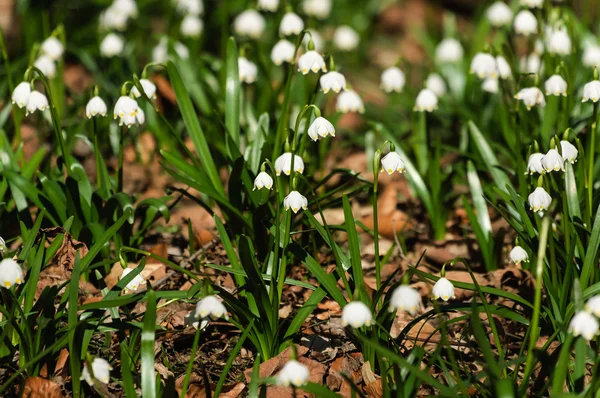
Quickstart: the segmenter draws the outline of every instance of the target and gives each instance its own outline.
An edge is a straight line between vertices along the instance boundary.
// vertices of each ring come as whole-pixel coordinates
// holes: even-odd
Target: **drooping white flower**
[[[326,95],[330,90],[336,93],[346,89],[346,80],[343,74],[335,71],[332,71],[325,74],[320,77],[320,84],[321,88]]]
[[[513,14],[512,10],[508,5],[501,1],[495,1],[487,10],[486,15],[492,26],[499,27],[508,25],[512,22]]]
[[[273,178],[267,173],[263,171],[261,171],[257,176],[254,181],[254,186],[253,190],[266,188],[270,191],[273,185]]]
[[[141,124],[145,121],[145,116],[143,112],[134,99],[130,97],[126,96],[121,96],[117,101],[114,108],[113,113],[114,119],[119,119],[119,126],[126,125],[128,128],[135,124]]]
[[[279,0],[258,0],[257,7],[259,9],[265,11],[276,12],[279,6]]]
[[[600,317],[600,295],[596,295],[592,297],[586,302],[586,303],[584,307],[587,312],[592,314],[596,316],[596,317]]]
[[[322,55],[315,51],[308,51],[299,57],[298,62],[298,71],[305,75],[312,71],[313,73],[317,73],[320,71],[326,72],[327,68],[324,60]]]
[[[447,90],[446,84],[443,78],[439,74],[435,73],[431,73],[428,77],[425,86],[430,90],[439,97],[440,97],[446,94]]]
[[[222,317],[226,319],[228,318],[226,308],[218,297],[213,295],[210,295],[203,298],[197,303],[195,313],[196,318],[205,318],[209,317],[213,319],[221,318]]]
[[[107,106],[103,99],[99,96],[95,96],[89,100],[86,106],[86,116],[91,119],[93,117],[98,116],[96,115],[102,116],[106,116],[107,112]]]
[[[435,284],[432,289],[432,294],[434,299],[440,299],[440,297],[443,301],[447,301],[455,298],[455,291],[454,286],[449,280],[442,276]]]
[[[336,111],[343,113],[355,112],[360,113],[364,113],[365,110],[363,102],[359,95],[355,91],[351,90],[347,90],[340,93],[337,99],[336,106]]]
[[[544,0],[520,0],[520,5],[530,8],[540,8],[543,6]]]
[[[105,36],[100,45],[100,51],[101,55],[108,58],[120,55],[123,51],[124,47],[124,40],[118,35],[113,33],[109,33],[109,34]]]
[[[516,99],[522,101],[528,110],[537,105],[545,106],[545,98],[542,92],[539,88],[535,87],[530,87],[528,88],[524,88],[519,91],[515,96]]]
[[[44,54],[54,61],[58,60],[63,55],[64,51],[64,46],[62,42],[58,38],[51,36],[46,39],[42,43],[40,48],[42,53]]]
[[[583,93],[582,102],[586,102],[590,100],[595,103],[600,99],[600,80],[595,80],[588,83],[584,85]]]
[[[21,267],[15,260],[9,258],[0,261],[0,286],[7,288],[7,289],[16,284],[21,284],[24,280],[23,271]]]
[[[277,177],[278,175],[279,177],[282,172],[286,175],[290,176],[292,164],[291,166],[292,152],[286,152],[277,158],[274,165]],[[294,157],[294,170],[299,173],[303,173],[304,169],[304,164],[303,160],[300,156],[296,155]]]
[[[302,19],[298,15],[293,12],[287,12],[283,17],[280,24],[279,30],[280,34],[284,36],[297,35],[301,33],[304,28],[304,23]]]
[[[483,81],[482,85],[482,89],[487,92],[492,93],[494,94],[498,92],[499,88],[499,84],[498,79],[491,78],[487,78]]]
[[[585,48],[582,59],[584,66],[592,68],[595,67],[600,67],[600,46],[592,45]]]
[[[111,6],[99,14],[99,27],[101,31],[111,31],[109,30],[125,31],[127,27],[129,16],[125,14],[119,12],[117,8]]]
[[[315,17],[319,19],[325,19],[329,17],[332,7],[332,0],[303,0],[303,10],[307,15]]]
[[[530,206],[530,210],[536,212],[542,212],[548,209],[552,202],[552,197],[541,187],[537,187],[528,197],[528,201]]]
[[[577,160],[578,154],[578,150],[576,146],[565,140],[561,140],[560,143],[562,156],[564,161],[568,161],[572,164],[574,164]]]
[[[341,50],[346,51],[351,51],[357,48],[360,40],[359,34],[351,27],[347,25],[342,25],[337,28],[334,33],[333,41],[336,47]]]
[[[46,55],[42,55],[36,59],[33,65],[41,71],[47,78],[51,79],[56,76],[56,65],[53,59]]]
[[[29,82],[22,82],[17,85],[13,91],[11,98],[11,102],[21,108],[26,107],[28,99],[31,92],[31,86]]]
[[[181,23],[180,30],[181,34],[185,37],[197,38],[201,35],[204,26],[202,21],[197,15],[187,14],[183,19]]]
[[[302,209],[302,210],[306,210],[308,205],[307,198],[302,195],[297,191],[291,191],[284,199],[283,204],[286,211],[291,209],[295,213]]]
[[[542,63],[541,57],[536,53],[532,53],[527,56],[522,57],[520,61],[520,68],[523,73],[538,74],[542,74],[544,66]]]
[[[523,262],[528,263],[529,261],[528,253],[520,246],[515,246],[511,251],[509,255],[510,260],[515,264],[518,265],[522,263]]]
[[[236,34],[240,36],[248,37],[254,39],[259,39],[262,35],[264,31],[265,27],[265,21],[262,15],[257,11],[252,9],[248,9],[237,16],[233,23],[233,27]]]
[[[35,112],[36,110],[45,111],[49,106],[48,100],[46,96],[39,91],[33,90],[30,94],[27,101],[26,108],[28,114]]]
[[[565,27],[560,29],[554,30],[552,31],[548,40],[548,51],[552,54],[565,55],[569,55],[572,50],[572,45],[571,40]]]
[[[438,99],[435,93],[431,90],[427,88],[423,88],[419,93],[416,99],[416,103],[413,109],[414,111],[418,111],[423,112],[423,111],[432,112],[438,107]]]
[[[533,175],[534,173],[542,174],[545,172],[543,167],[541,161],[544,156],[544,154],[540,153],[532,153],[529,157],[527,167],[527,171],[525,174]]]
[[[256,82],[258,70],[256,65],[252,62],[243,57],[238,57],[238,67],[239,77],[240,81],[250,84]]]
[[[125,286],[125,291],[137,291],[138,288],[145,283],[145,281],[140,272]],[[133,269],[129,268],[125,268],[122,272],[120,279],[124,279],[127,275],[133,271]]]
[[[342,320],[344,327],[349,325],[355,328],[359,328],[365,326],[369,326],[372,324],[373,318],[371,311],[367,305],[360,301],[352,301],[344,306],[342,316]]]
[[[559,75],[552,75],[545,83],[545,89],[546,95],[563,96],[567,96],[567,82]]]
[[[589,341],[593,339],[597,335],[599,331],[599,324],[597,319],[592,315],[584,311],[578,311],[574,316],[571,321],[569,326],[569,330],[575,337],[580,336]]]
[[[83,368],[81,376],[81,380],[85,380],[91,387],[95,384],[95,380],[97,380],[104,384],[108,384],[110,380],[110,371],[113,369],[109,363],[109,362],[101,358],[96,357],[93,360],[91,365],[93,376],[89,371],[87,364]]]
[[[491,54],[485,53],[480,52],[475,55],[471,63],[470,68],[470,73],[474,73],[476,75],[481,79],[490,78],[496,78],[498,75],[496,64],[496,60]]]
[[[534,15],[531,11],[527,10],[521,10],[515,17],[513,25],[515,32],[522,35],[527,36],[537,33],[537,29],[538,25],[537,21]]]
[[[204,11],[204,5],[202,0],[176,0],[176,7],[179,12],[184,15],[190,15],[197,16],[201,15]]]
[[[380,172],[386,171],[390,175],[397,171],[397,172],[401,173],[405,172],[405,166],[404,162],[398,153],[394,151],[395,152],[390,152],[384,156],[381,160],[381,168]]]
[[[292,385],[298,387],[304,385],[309,380],[310,372],[307,366],[295,360],[291,360],[286,363],[277,376],[277,383],[286,387]]]
[[[156,99],[156,85],[149,80],[142,78],[144,79],[140,79],[140,84],[142,87],[144,92],[148,98],[152,99]],[[140,92],[136,86],[134,86],[131,91],[133,95],[137,98],[141,98],[141,94]]]
[[[335,129],[333,125],[326,119],[322,117],[317,117],[310,126],[308,130],[308,134],[310,138],[314,141],[316,141],[320,138],[324,138],[328,135],[335,137]]]
[[[111,6],[119,13],[125,15],[129,18],[136,18],[138,15],[138,10],[137,5],[135,0],[114,0]]]
[[[440,42],[436,48],[436,60],[441,63],[453,63],[458,62],[463,59],[464,52],[463,47],[457,39],[453,38],[445,38]]]
[[[381,78],[381,87],[384,91],[388,93],[395,92],[402,92],[403,88],[405,84],[405,76],[404,72],[397,67],[390,67],[383,71]]]
[[[393,291],[390,301],[390,311],[398,310],[399,311],[405,311],[409,313],[414,316],[418,310],[421,305],[421,297],[417,290],[407,285],[401,285]]]
[[[272,50],[271,55],[271,59],[275,65],[280,65],[286,62],[290,63],[294,60],[296,51],[295,45],[287,40],[283,39],[276,43]]]
[[[547,173],[554,171],[565,171],[564,166],[564,161],[562,157],[559,153],[557,149],[550,149],[544,156],[541,161],[542,165],[544,169]]]
[[[495,57],[496,63],[496,67],[497,73],[500,78],[505,80],[507,79],[511,79],[512,77],[512,70],[509,64],[504,57],[500,56]]]

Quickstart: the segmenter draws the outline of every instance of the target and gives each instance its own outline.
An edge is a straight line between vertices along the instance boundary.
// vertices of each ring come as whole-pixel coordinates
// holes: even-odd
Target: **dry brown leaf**
[[[61,388],[56,382],[46,379],[39,377],[29,377],[26,381],[23,389],[23,393],[22,397],[27,398],[64,398]]]

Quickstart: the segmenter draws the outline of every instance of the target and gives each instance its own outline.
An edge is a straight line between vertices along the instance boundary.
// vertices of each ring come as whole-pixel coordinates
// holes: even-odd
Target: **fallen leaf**
[[[56,382],[46,379],[39,377],[29,377],[25,382],[22,398],[64,398],[61,388]]]

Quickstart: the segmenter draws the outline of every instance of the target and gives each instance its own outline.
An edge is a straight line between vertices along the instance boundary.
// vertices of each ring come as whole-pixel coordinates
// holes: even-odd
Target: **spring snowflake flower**
[[[64,46],[62,42],[58,38],[51,36],[46,39],[41,45],[41,52],[47,56],[54,61],[55,61],[61,58],[64,52]]]
[[[599,331],[599,324],[597,319],[592,315],[584,311],[579,311],[573,317],[569,326],[569,330],[575,337],[580,336],[589,341],[593,339],[597,335]]]
[[[346,80],[343,74],[335,71],[330,72],[325,74],[320,77],[320,85],[322,90],[326,94],[331,91],[338,93],[342,90],[346,90]]]
[[[275,12],[276,12],[279,6],[279,0],[258,0],[257,8],[264,11]]]
[[[482,89],[487,92],[494,94],[498,92],[499,88],[499,84],[498,79],[490,78],[488,78],[483,81],[482,85]]]
[[[405,311],[409,313],[414,316],[419,308],[421,304],[421,297],[417,290],[407,285],[401,285],[396,288],[392,294],[390,301],[390,311],[398,310],[399,311]]]
[[[273,178],[267,173],[263,171],[257,175],[257,176],[254,181],[254,186],[253,190],[267,188],[270,191],[273,185]]]
[[[508,25],[512,22],[513,17],[513,13],[511,9],[508,5],[501,1],[497,1],[490,6],[487,10],[486,15],[492,26],[499,27],[503,26]]]
[[[298,387],[304,385],[308,381],[310,374],[308,367],[299,362],[295,360],[291,360],[286,363],[277,376],[277,383],[286,387],[292,385]]]
[[[545,0],[520,0],[520,5],[523,6],[530,8],[542,8],[544,1]]]
[[[128,128],[135,124],[143,124],[145,119],[145,115],[134,99],[130,97],[126,96],[121,96],[117,101],[114,108],[113,113],[114,119],[119,119],[119,126],[126,125]]]
[[[168,46],[168,39],[164,36],[159,42],[152,52],[152,56],[153,62],[158,63],[163,63],[167,61],[169,49]],[[189,51],[187,47],[183,44],[179,42],[176,42],[172,45],[175,52],[180,58],[184,60],[189,57]]]
[[[507,79],[511,79],[512,77],[512,70],[509,64],[504,57],[500,56],[495,57],[496,63],[496,67],[497,73],[500,78],[505,80]]]
[[[332,7],[332,0],[303,0],[303,10],[307,15],[315,17],[322,20],[328,18],[330,14]]]
[[[241,82],[244,82],[250,84],[256,82],[258,70],[256,65],[252,62],[243,57],[239,57],[238,62],[239,78]]]
[[[439,74],[435,73],[431,73],[428,77],[425,86],[430,90],[439,97],[440,97],[446,94],[447,90],[446,84],[443,78]]]
[[[585,84],[583,91],[583,95],[582,102],[586,102],[590,100],[595,103],[600,99],[600,80],[595,80]]]
[[[156,89],[157,91],[156,85],[149,80],[147,79],[140,79],[140,84],[142,87],[144,92],[148,98],[152,99],[156,99]],[[136,86],[134,86],[131,91],[135,98],[139,98],[141,97],[141,93],[140,92]]]
[[[197,16],[203,14],[204,10],[204,5],[202,0],[175,0],[177,11],[184,15],[190,15]]]
[[[534,153],[529,156],[526,174],[532,175],[536,173],[541,174],[545,172],[541,162],[543,157],[544,157],[544,154],[540,153]]]
[[[546,95],[563,96],[567,96],[567,82],[559,75],[552,75],[545,83],[545,91]]]
[[[308,205],[307,198],[302,195],[297,191],[291,191],[284,199],[283,204],[286,211],[291,209],[295,214],[301,209],[306,210]]]
[[[373,318],[372,314],[368,306],[362,302],[358,301],[352,301],[344,306],[342,316],[342,320],[344,327],[349,325],[355,328],[359,328],[365,326],[369,326],[372,324]]]
[[[101,358],[96,357],[93,360],[91,365],[93,376],[90,373],[87,364],[84,367],[82,371],[81,380],[85,380],[91,387],[95,384],[95,380],[97,380],[104,384],[108,384],[110,380],[110,371],[113,369],[109,363],[109,362]]]
[[[476,75],[481,79],[490,78],[496,78],[498,75],[496,64],[496,60],[491,54],[485,53],[480,52],[475,55],[471,63],[470,68],[470,73],[474,73]]]
[[[518,265],[522,263],[523,262],[528,263],[529,261],[528,253],[520,246],[515,246],[511,251],[509,255],[510,260],[515,264]]]
[[[291,63],[294,60],[296,51],[295,45],[287,40],[283,39],[276,43],[272,50],[271,55],[271,59],[275,65],[281,65],[285,62]]]
[[[141,274],[137,274],[125,287],[124,290],[125,292],[130,291],[137,291],[137,290],[140,286],[144,284],[145,281]],[[120,279],[124,279],[127,275],[133,271],[133,269],[129,268],[125,268],[122,272]]]
[[[438,105],[438,99],[436,95],[432,90],[426,88],[421,90],[416,99],[416,103],[413,109],[414,111],[418,111],[422,112],[424,111],[431,112],[436,109],[437,109]]]
[[[447,301],[455,298],[455,291],[454,286],[449,280],[442,276],[435,284],[432,289],[432,294],[434,299],[440,299],[440,297],[443,301]]]
[[[238,15],[234,21],[233,26],[235,33],[241,36],[248,37],[252,39],[259,39],[262,35],[264,31],[265,27],[265,21],[263,17],[260,13],[255,10],[250,9],[245,11]]]
[[[304,28],[304,23],[302,19],[298,15],[293,12],[287,12],[283,17],[280,24],[279,30],[280,34],[284,36],[297,35],[301,33]]]
[[[223,318],[228,319],[227,312],[225,307],[217,296],[210,295],[203,298],[197,303],[195,313],[196,318],[205,318],[209,317],[215,319],[223,317]]]
[[[531,11],[527,10],[521,10],[516,16],[514,20],[513,26],[516,33],[521,35],[528,36],[537,33],[538,24],[536,19],[534,15]]]
[[[4,254],[7,250],[7,247],[5,241],[1,236],[0,239],[0,254]]]
[[[336,111],[343,113],[347,113],[351,112],[364,113],[365,110],[363,102],[359,95],[355,91],[351,90],[347,90],[339,94],[336,104]]]
[[[13,91],[11,98],[11,102],[21,108],[26,107],[28,99],[31,92],[31,86],[29,82],[22,82],[17,85]]]
[[[436,48],[436,60],[441,63],[453,63],[458,62],[463,59],[464,52],[463,47],[457,39],[453,38],[445,38],[440,42]]]
[[[137,5],[135,0],[114,0],[111,6],[119,13],[125,15],[129,18],[136,18],[138,15],[138,10]]]
[[[322,117],[317,117],[310,126],[308,130],[308,135],[313,141],[317,141],[320,138],[324,138],[328,135],[335,137],[335,129],[333,125],[326,119]]]
[[[390,152],[381,159],[381,168],[380,172],[386,171],[390,175],[397,171],[397,172],[401,173],[405,172],[405,165],[399,154],[396,152]]]
[[[562,28],[563,29],[553,30],[551,34],[548,41],[548,51],[552,54],[565,55],[569,55],[572,50],[572,45],[571,40],[566,29]]]
[[[516,99],[522,101],[528,110],[537,105],[544,107],[546,103],[544,95],[540,89],[536,87],[531,87],[529,88],[524,88],[519,91],[515,96]]]
[[[185,37],[196,38],[200,36],[203,30],[203,22],[198,16],[189,14],[184,17],[181,24],[180,29],[181,34]]]
[[[291,156],[292,156],[291,152],[286,152],[277,158],[274,165],[277,176],[280,176],[282,172],[286,175],[290,176],[291,170]],[[304,164],[303,160],[300,156],[296,155],[294,157],[294,167],[295,171],[302,174],[304,170]]]
[[[565,171],[564,166],[564,161],[562,157],[559,153],[557,149],[550,149],[544,156],[541,161],[543,167],[545,172],[549,173],[553,171]]]
[[[99,20],[99,29],[102,31],[111,31],[109,30],[125,31],[127,27],[127,23],[129,18],[126,14],[119,13],[119,12],[116,8],[111,6],[107,8],[107,9],[100,13]]]
[[[333,40],[334,43],[337,48],[344,51],[351,51],[357,48],[359,44],[360,38],[359,34],[351,27],[346,25],[342,25],[337,28],[334,33]]]
[[[107,105],[101,97],[95,96],[89,100],[86,106],[86,117],[90,118],[97,116],[106,116],[107,112]]]
[[[541,74],[543,71],[543,66],[541,58],[537,53],[532,53],[527,56],[522,57],[520,61],[520,68],[523,73],[537,74]]]
[[[568,161],[572,164],[574,164],[577,160],[578,154],[578,150],[576,146],[565,140],[561,140],[560,143],[562,156],[564,161]]]
[[[582,59],[582,63],[587,67],[593,68],[594,67],[600,67],[600,46],[594,45],[585,48]]]
[[[381,76],[381,87],[384,91],[388,93],[395,92],[402,92],[403,88],[405,84],[405,76],[404,72],[397,67],[390,67],[383,72]]]
[[[21,284],[24,280],[23,271],[21,267],[15,260],[11,259],[3,259],[0,263],[0,286],[7,288],[7,289],[16,284]]]
[[[46,55],[42,55],[38,58],[37,58],[33,65],[41,71],[46,77],[51,79],[56,76],[56,65],[53,59]]]
[[[113,33],[109,33],[102,41],[100,45],[100,51],[101,55],[108,58],[120,55],[123,51],[124,47],[124,40],[118,35]]]
[[[320,54],[315,51],[309,51],[299,57],[298,62],[298,70],[304,75],[308,74],[311,70],[313,73],[317,73],[320,71],[326,72],[327,68],[325,62],[323,58]]]
[[[585,311],[594,315],[597,317],[600,317],[600,295],[596,295],[592,297],[586,302],[586,303],[584,307]]]
[[[537,187],[528,197],[528,201],[530,206],[530,210],[534,212],[542,212],[548,209],[552,202],[552,197],[541,187]]]
[[[28,97],[26,106],[27,114],[34,113],[36,110],[45,111],[49,106],[48,100],[46,96],[39,91],[33,90]]]

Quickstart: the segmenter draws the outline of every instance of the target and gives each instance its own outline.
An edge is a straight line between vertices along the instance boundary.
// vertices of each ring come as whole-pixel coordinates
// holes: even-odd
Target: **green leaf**
[[[226,65],[225,114],[225,121],[226,127],[234,143],[239,147],[240,131],[240,86],[238,66],[238,51],[236,42],[234,38],[230,37],[227,44]]]
[[[346,195],[342,196],[346,230],[348,238],[348,244],[350,251],[350,259],[352,266],[352,272],[355,288],[354,297],[360,297],[363,302],[367,303],[368,301],[365,290],[360,251],[360,245],[353,214],[349,201]]]
[[[143,322],[141,352],[141,369],[142,391],[142,397],[155,398],[156,396],[155,369],[154,371],[155,360],[154,349],[156,321],[156,295],[150,287],[147,296],[147,304]]]
[[[483,194],[482,186],[472,161],[467,161],[467,177],[473,202],[476,212],[478,223],[485,235],[491,237],[492,232],[492,225],[489,216],[487,204]]]
[[[592,274],[597,266],[596,258],[597,258],[598,249],[600,245],[600,207],[599,205],[595,218],[591,235],[585,255],[584,262],[580,278],[581,286],[584,291],[588,286],[591,274]]]
[[[327,293],[321,288],[317,288],[305,302],[301,308],[292,320],[284,336],[284,340],[295,335],[302,326],[307,317],[314,311],[317,306],[323,299]]]
[[[241,349],[249,333],[253,326],[255,319],[252,319],[248,325],[244,330],[242,336],[241,336],[231,352],[228,354],[229,356],[227,361],[223,369],[213,395],[215,397],[219,397],[220,392],[225,382],[228,375],[234,360],[237,359],[237,356]]]
[[[571,220],[575,220],[575,218],[581,218],[581,214],[577,188],[573,167],[569,162],[565,162],[565,188],[569,213]]]
[[[78,253],[76,256],[69,284],[69,299],[68,313],[69,339],[69,352],[70,368],[73,386],[72,389],[74,397],[79,397],[81,385],[80,380],[81,373],[79,357],[80,348],[77,330],[78,312],[79,286],[80,273],[81,269],[81,262]]]

